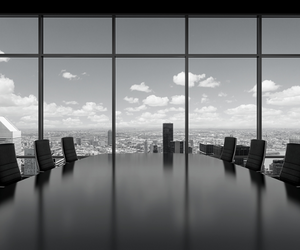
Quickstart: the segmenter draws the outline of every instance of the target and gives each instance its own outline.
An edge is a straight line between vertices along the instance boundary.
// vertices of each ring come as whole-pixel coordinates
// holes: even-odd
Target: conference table
[[[278,180],[219,159],[199,154],[108,154],[88,157],[45,172],[0,189],[0,248],[4,250],[17,249],[27,250],[62,249],[66,250],[81,249],[89,250],[98,249],[152,250],[201,249],[298,249],[300,245],[300,189]]]

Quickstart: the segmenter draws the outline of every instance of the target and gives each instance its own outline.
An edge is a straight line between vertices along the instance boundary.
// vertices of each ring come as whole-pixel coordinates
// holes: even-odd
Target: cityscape
[[[120,154],[131,153],[185,153],[185,133],[184,129],[177,129],[173,127],[173,123],[163,123],[161,129],[117,129],[116,134],[116,153]],[[256,131],[253,129],[189,129],[189,153],[196,154],[206,154],[217,157],[220,155],[225,137],[232,136],[237,138],[237,147],[236,156],[239,156],[239,160],[236,160],[236,164],[243,165],[249,152],[250,140],[256,138]],[[74,139],[74,143],[78,157],[86,157],[101,154],[112,154],[112,130],[49,130],[45,132],[44,138],[49,140],[53,158],[62,158],[61,137],[72,136]],[[34,153],[34,141],[38,139],[37,132],[28,130],[20,131],[4,117],[0,117],[0,143],[13,142],[15,146],[20,168],[23,173],[32,174],[36,172]],[[263,139],[267,141],[267,148],[264,172],[273,174],[281,169],[282,165],[282,160],[285,154],[286,144],[290,142],[300,143],[300,130],[296,129],[269,129],[263,131]],[[206,151],[208,145],[218,148],[217,151]],[[274,169],[274,165],[279,166],[279,170]],[[27,156],[24,158],[19,156]]]

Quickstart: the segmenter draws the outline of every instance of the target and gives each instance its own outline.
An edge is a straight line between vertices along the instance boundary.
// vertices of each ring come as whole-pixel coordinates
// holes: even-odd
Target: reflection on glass
[[[0,53],[38,53],[38,18],[0,18]],[[1,57],[0,60],[1,63]]]
[[[38,109],[37,84],[37,59],[17,59],[7,58],[7,60],[1,62],[0,75],[0,143],[13,142],[15,145],[16,155],[20,156],[24,155],[29,156],[33,155],[33,143],[37,138],[37,113]],[[21,171],[25,174],[35,174],[35,164],[33,159],[27,159],[19,158],[18,163]]]
[[[300,88],[299,82],[300,78],[299,74],[297,73],[300,66],[300,59],[263,59],[263,66],[262,98],[263,126],[263,139],[267,141],[267,156],[285,156],[286,144],[290,142],[300,143],[299,114]],[[277,165],[279,167],[280,162],[276,162],[275,170],[276,174],[280,169],[277,170]],[[265,164],[267,169],[269,170],[273,169],[272,166]]]
[[[189,86],[189,138],[193,153],[202,153],[219,157],[222,151],[225,136],[233,136],[237,138],[237,147],[236,156],[242,156],[238,159],[234,159],[236,163],[243,165],[243,156],[247,156],[249,151],[250,140],[256,137],[256,88],[255,84],[256,66],[256,61],[253,59],[190,59]]]
[[[89,53],[111,53],[112,43],[111,36],[112,38],[111,23],[112,23],[110,18],[44,18],[44,47],[45,53],[72,53],[76,54]]]
[[[189,49],[190,49],[189,53],[208,54],[216,54],[220,53],[225,54],[229,54],[256,53],[256,18],[189,18],[189,42],[190,40]]]
[[[116,95],[117,105],[117,114],[116,153],[134,153],[138,152],[153,153],[163,153],[163,124],[166,123],[172,124],[173,128],[173,140],[180,144],[184,139],[185,135],[184,130],[185,93],[183,72],[184,64],[184,60],[178,59],[117,59],[117,91]]]
[[[45,131],[44,138],[49,139],[51,148],[54,156],[62,154],[60,142],[62,137],[69,136],[73,136],[76,150],[78,156],[86,156],[107,153],[111,153],[111,145],[109,145],[109,130],[111,130],[111,94],[111,59],[45,59],[44,65],[45,69],[45,74],[44,87],[45,91],[44,114],[44,123]]]
[[[173,53],[184,53],[184,30],[185,22],[184,18],[117,18],[116,22],[117,24],[117,53],[160,53],[164,54]]]
[[[262,32],[263,30],[262,37],[262,51],[267,54],[271,53],[276,54],[300,54],[300,18],[263,18],[262,23]]]

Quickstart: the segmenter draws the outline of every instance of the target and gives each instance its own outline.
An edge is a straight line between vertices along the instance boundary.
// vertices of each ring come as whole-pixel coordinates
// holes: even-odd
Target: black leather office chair
[[[4,144],[0,144],[0,186],[5,186],[10,184],[22,180],[21,175],[17,161],[16,156],[14,143],[6,143]]]
[[[236,148],[237,139],[234,137],[225,137],[224,142],[223,150],[220,158],[225,161],[229,162],[233,162],[234,160],[234,159]]]
[[[250,145],[250,149],[249,153],[245,167],[255,171],[261,171],[262,167],[263,167],[266,153],[266,146],[267,144],[265,140],[252,139]]]
[[[61,140],[62,150],[63,148],[63,153],[65,160],[65,162],[73,162],[77,160],[79,160],[78,159],[75,148],[74,144],[74,140],[73,137],[63,137]]]
[[[279,178],[279,179],[285,182],[298,186],[300,186],[300,144],[292,143],[288,143],[286,149],[286,150],[282,171]]]
[[[52,156],[50,148],[49,140],[45,139],[41,140],[37,140],[34,142],[35,156],[39,170],[42,171],[46,171],[56,167],[54,162]]]

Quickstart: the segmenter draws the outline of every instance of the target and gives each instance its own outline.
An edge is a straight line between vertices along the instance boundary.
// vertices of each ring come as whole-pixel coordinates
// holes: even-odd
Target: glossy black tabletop
[[[157,154],[127,154],[123,155],[101,155],[82,159],[74,163],[29,178],[0,190],[0,248],[5,250],[14,249],[31,250],[56,249],[84,249],[88,250],[99,249],[151,250],[202,249],[296,249],[300,246],[300,190],[283,182],[209,156],[176,154],[169,155]]]

